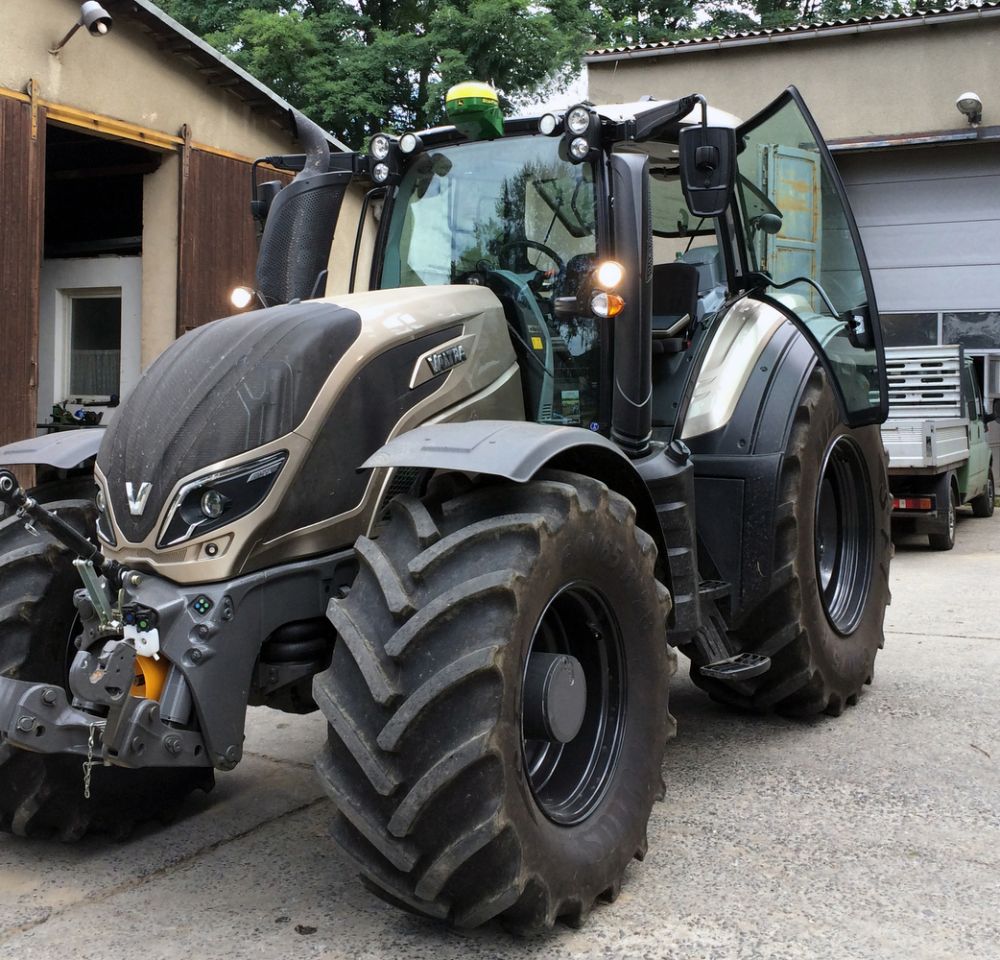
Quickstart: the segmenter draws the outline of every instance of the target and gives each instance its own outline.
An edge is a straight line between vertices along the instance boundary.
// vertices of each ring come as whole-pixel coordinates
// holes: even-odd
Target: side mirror
[[[991,412],[984,413],[983,422],[987,424],[1000,421],[1000,397],[993,400]]]
[[[688,208],[695,217],[708,218],[722,215],[729,204],[734,190],[736,171],[736,134],[731,127],[690,126],[680,131],[679,144],[681,184]]]
[[[251,211],[260,231],[262,230],[273,202],[284,185],[281,181],[276,180],[263,182],[257,185],[255,198],[251,202]]]

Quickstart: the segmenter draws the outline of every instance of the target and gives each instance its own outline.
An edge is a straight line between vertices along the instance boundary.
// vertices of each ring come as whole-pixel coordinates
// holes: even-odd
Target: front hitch
[[[120,585],[123,569],[116,562],[105,558],[96,545],[55,514],[42,506],[21,488],[14,474],[6,469],[0,469],[0,501],[14,510],[26,528],[33,532],[35,523],[62,544],[82,562],[92,564],[95,571],[112,582]]]

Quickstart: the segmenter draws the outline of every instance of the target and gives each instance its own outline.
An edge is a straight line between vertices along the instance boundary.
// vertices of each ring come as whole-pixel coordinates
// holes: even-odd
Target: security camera
[[[956,106],[959,111],[966,116],[970,124],[976,124],[980,122],[982,118],[982,102],[979,96],[974,92],[969,91],[962,94],[956,99]]]
[[[112,26],[112,16],[95,0],[87,0],[81,4],[81,16],[80,21],[92,35],[99,36],[108,33]]]

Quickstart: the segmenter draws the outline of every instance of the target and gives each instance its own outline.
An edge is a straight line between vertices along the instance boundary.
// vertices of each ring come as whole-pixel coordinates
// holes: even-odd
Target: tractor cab
[[[856,425],[884,420],[886,405],[879,328],[868,269],[836,169],[808,111],[793,87],[746,124],[697,96],[611,105],[584,104],[535,118],[503,119],[494,92],[484,84],[461,84],[448,94],[449,126],[371,138],[367,154],[335,158],[310,182],[339,197],[334,205],[314,200],[328,243],[349,181],[366,188],[356,223],[342,217],[340,234],[354,234],[353,248],[341,237],[335,249],[350,252],[350,268],[316,259],[297,284],[282,286],[281,298],[333,295],[365,290],[472,284],[489,288],[502,303],[520,366],[526,420],[580,426],[612,437],[630,454],[642,455],[651,439],[683,435],[687,414],[703,425],[714,422],[690,395],[688,374],[707,360],[727,377],[725,353],[701,356],[715,318],[736,298],[763,300],[774,308],[770,323],[732,332],[723,342],[753,351],[772,335],[776,324],[788,319],[803,332],[832,375],[845,423]],[[288,263],[288,230],[271,233]],[[273,263],[266,227],[260,263]]]

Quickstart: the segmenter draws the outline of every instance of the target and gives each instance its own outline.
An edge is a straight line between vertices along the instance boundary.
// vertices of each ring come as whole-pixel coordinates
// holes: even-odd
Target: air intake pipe
[[[330,171],[330,149],[326,131],[299,113],[295,113],[297,135],[306,153],[304,168],[273,199],[262,234],[256,273],[256,291],[265,305],[272,306],[298,299],[307,299],[321,293],[322,279],[327,267],[339,212],[352,176],[351,170]]]

